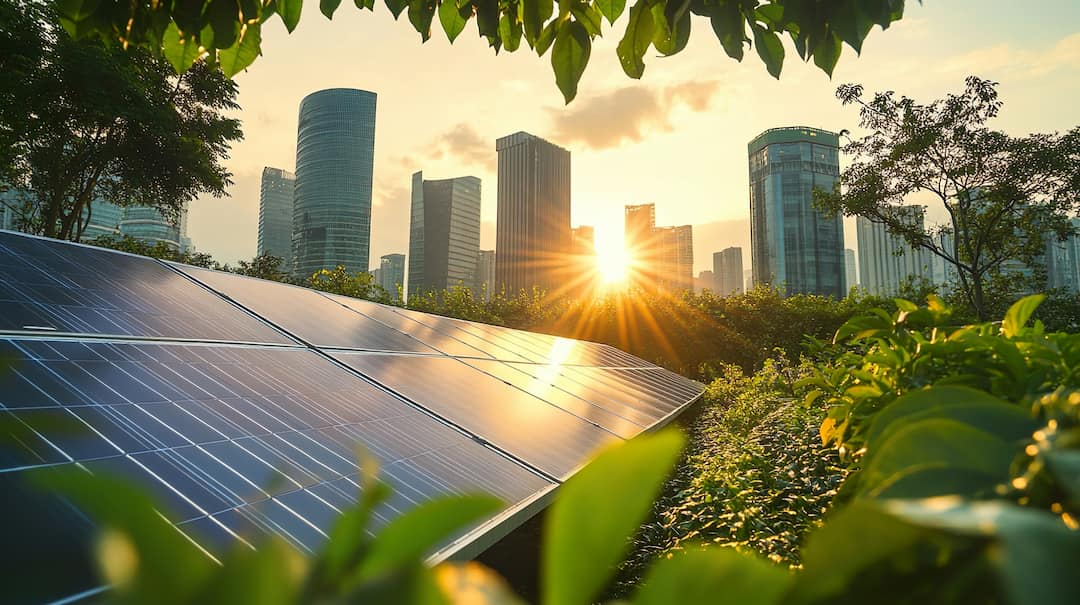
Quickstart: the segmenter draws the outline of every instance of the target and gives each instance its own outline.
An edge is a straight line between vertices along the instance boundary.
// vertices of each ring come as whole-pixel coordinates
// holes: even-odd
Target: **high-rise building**
[[[292,232],[293,274],[300,278],[322,269],[343,265],[351,273],[369,270],[369,260],[376,101],[376,93],[361,90],[338,88],[314,92],[301,101],[299,112]]]
[[[706,290],[716,292],[716,281],[713,270],[704,270],[700,272],[695,280],[694,288],[695,292],[700,293]]]
[[[755,285],[753,279],[753,269],[746,269],[743,273],[744,282],[745,286],[745,291],[748,292],[754,289]]]
[[[510,294],[536,286],[549,291],[557,291],[564,283],[569,273],[571,240],[570,211],[571,156],[569,151],[529,133],[519,132],[497,139],[496,144],[498,156],[496,262],[496,282]]]
[[[283,259],[281,269],[286,272],[291,271],[292,259],[292,229],[295,174],[278,168],[264,167],[261,180],[257,251],[257,255],[269,254]]]
[[[572,250],[575,255],[580,255],[587,256],[595,254],[595,232],[594,227],[582,225],[571,229]]]
[[[412,176],[412,198],[410,228],[408,289],[410,296],[431,291],[438,292],[458,285],[473,286],[480,238],[481,182],[479,178],[470,176],[436,180],[424,180],[422,171]]]
[[[845,248],[844,252],[845,268],[845,290],[849,291],[857,285],[857,266],[855,252],[853,249]]]
[[[624,243],[631,260],[630,285],[645,289],[657,289],[680,290],[694,288],[692,227],[688,225],[673,227],[657,227],[655,223],[655,204],[626,205],[624,215]]]
[[[405,254],[393,253],[381,256],[379,269],[377,269],[376,282],[389,293],[391,297],[400,299],[400,293],[405,283]]]
[[[768,129],[748,143],[750,183],[751,234],[751,262],[755,284],[771,284],[787,294],[804,293],[841,297],[845,295],[842,221],[840,216],[827,217],[812,206],[812,193],[815,188],[831,191],[839,178],[838,135],[827,131],[804,126]]]
[[[741,247],[730,247],[713,254],[713,272],[716,285],[715,290],[718,295],[725,296],[744,293],[744,274],[742,252]]]
[[[658,261],[656,267],[657,285],[662,289],[672,291],[693,290],[693,247],[692,226],[688,225],[656,228],[657,256]]]
[[[495,250],[480,250],[477,256],[476,275],[474,279],[474,286],[473,291],[476,296],[481,297],[485,300],[490,300],[495,286],[495,279],[496,255]]]
[[[120,235],[120,224],[123,217],[124,210],[119,206],[101,199],[94,199],[83,213],[83,220],[87,221],[80,238],[81,241],[87,242],[100,237]]]
[[[170,247],[181,251],[186,250],[185,245],[187,238],[187,209],[185,205],[178,219],[174,221],[168,218],[157,208],[146,206],[125,206],[122,210],[119,226],[120,235],[131,237],[151,245],[162,243]]]
[[[861,287],[871,294],[881,296],[891,296],[897,294],[903,284],[923,280],[934,281],[933,264],[929,251],[922,248],[912,248],[903,238],[888,231],[884,224],[875,222],[860,216],[856,218],[856,224],[860,264],[859,269]],[[895,208],[901,221],[917,229],[924,230],[925,207],[912,205]]]
[[[1060,289],[1073,293],[1080,293],[1080,218],[1072,218],[1071,222],[1075,232],[1063,241],[1052,234],[1046,235],[1047,285],[1049,289]]]

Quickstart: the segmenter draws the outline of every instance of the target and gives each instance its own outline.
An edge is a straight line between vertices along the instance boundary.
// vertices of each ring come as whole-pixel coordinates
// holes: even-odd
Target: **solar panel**
[[[0,331],[126,336],[285,344],[292,342],[275,330],[153,259],[0,231]]]
[[[333,352],[334,357],[365,375],[461,426],[489,442],[557,478],[567,477],[599,446],[617,439],[614,434],[596,425],[452,358],[397,355],[385,355]]]
[[[304,551],[318,550],[337,514],[355,501],[359,488],[356,448],[362,447],[381,461],[381,477],[394,488],[394,498],[375,513],[380,524],[423,501],[441,494],[484,491],[512,505],[529,499],[553,485],[538,474],[306,348],[9,339],[0,342],[17,360],[13,370],[0,379],[0,401],[11,438],[0,441],[0,475],[77,462],[90,471],[125,476],[149,487],[164,505],[166,516],[215,554],[242,536],[252,541],[260,533],[279,533]]]
[[[437,316],[267,281],[0,231],[0,355],[11,352],[18,363],[0,379],[0,488],[6,496],[0,581],[49,576],[45,571],[58,564],[71,569],[62,579],[35,581],[26,600],[39,601],[97,594],[87,548],[92,522],[62,498],[33,489],[27,478],[35,469],[72,468],[127,477],[157,496],[166,517],[213,556],[238,543],[250,543],[267,534],[280,535],[303,551],[317,551],[340,512],[356,503],[360,483],[355,453],[362,448],[381,461],[382,478],[393,487],[393,498],[375,511],[376,528],[421,502],[445,494],[479,491],[502,497],[511,511],[453,539],[441,552],[476,551],[521,522],[599,447],[661,426],[699,397],[703,386],[609,346]]]

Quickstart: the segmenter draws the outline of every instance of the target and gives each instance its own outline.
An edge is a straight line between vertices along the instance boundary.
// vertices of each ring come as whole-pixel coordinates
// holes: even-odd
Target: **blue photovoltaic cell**
[[[281,534],[305,551],[318,550],[338,513],[356,501],[359,485],[356,453],[360,447],[381,461],[381,478],[394,488],[394,497],[375,513],[381,523],[439,494],[482,491],[496,495],[508,504],[521,503],[552,485],[537,474],[305,348],[9,339],[0,341],[4,352],[15,356],[14,367],[0,378],[0,424],[6,435],[0,442],[0,477],[14,481],[31,469],[80,462],[87,470],[128,477],[149,488],[162,504],[167,517],[216,554],[240,537],[257,538],[259,533]],[[74,510],[57,504],[58,509],[79,519]],[[10,499],[6,506],[25,508]]]
[[[541,399],[453,358],[441,357],[352,353],[333,351],[332,356],[358,371],[507,452],[557,478],[568,477],[600,446],[618,439],[615,433],[589,420]]]
[[[111,251],[0,231],[0,331],[22,331],[267,343],[292,343],[288,339],[262,322],[152,259]]]
[[[439,354],[439,352],[412,336],[352,310],[344,305],[314,290],[217,271],[181,265],[173,265],[179,269],[273,323],[293,335],[315,346],[337,347],[367,350]]]

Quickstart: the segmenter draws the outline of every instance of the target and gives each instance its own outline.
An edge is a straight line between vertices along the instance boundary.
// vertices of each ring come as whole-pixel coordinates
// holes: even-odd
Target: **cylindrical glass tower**
[[[349,272],[367,271],[369,260],[376,97],[375,93],[353,89],[327,89],[310,94],[300,103],[295,179],[292,235],[294,276],[304,278],[321,269],[344,265]]]

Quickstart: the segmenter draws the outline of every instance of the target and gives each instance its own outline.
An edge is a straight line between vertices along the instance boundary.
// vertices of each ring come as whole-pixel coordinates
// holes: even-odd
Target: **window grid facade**
[[[284,271],[290,271],[292,264],[292,229],[295,174],[278,168],[264,167],[261,182],[257,251],[257,255],[269,254],[284,259],[281,266]]]

